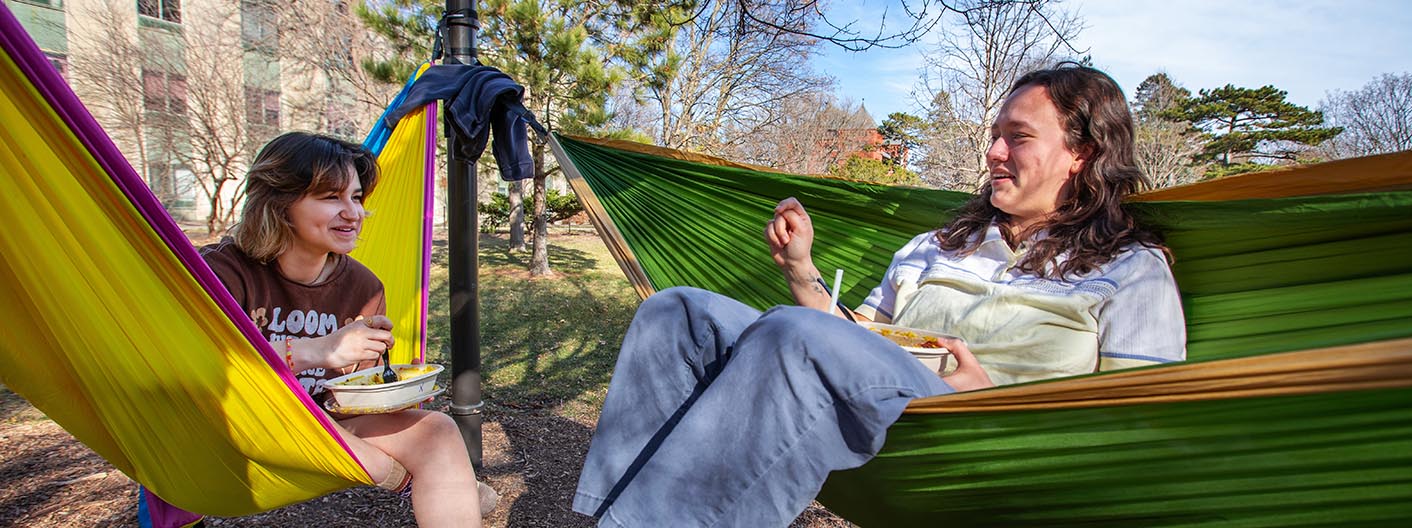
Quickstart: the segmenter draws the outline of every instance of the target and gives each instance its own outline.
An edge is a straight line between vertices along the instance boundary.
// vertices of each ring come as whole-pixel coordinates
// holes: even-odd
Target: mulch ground
[[[77,441],[54,422],[40,418],[18,420],[9,412],[10,419],[0,423],[0,488],[0,525],[42,528],[83,526],[136,527],[137,484]],[[544,527],[565,528],[593,526],[593,519],[570,511],[571,499],[594,424],[573,422],[546,408],[505,408],[489,403],[483,430],[484,465],[481,476],[501,494],[500,506],[484,520],[487,527]],[[207,519],[208,527],[394,527],[415,525],[409,501],[376,488],[355,488],[299,504],[248,517]],[[791,525],[796,528],[848,527],[846,523],[815,503]],[[445,408],[447,402],[443,397],[432,408]]]

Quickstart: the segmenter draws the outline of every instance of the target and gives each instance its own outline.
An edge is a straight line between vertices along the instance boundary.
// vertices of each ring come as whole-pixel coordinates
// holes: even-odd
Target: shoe
[[[478,481],[478,492],[480,500],[480,511],[482,518],[493,512],[497,506],[499,497],[498,493],[485,482]]]

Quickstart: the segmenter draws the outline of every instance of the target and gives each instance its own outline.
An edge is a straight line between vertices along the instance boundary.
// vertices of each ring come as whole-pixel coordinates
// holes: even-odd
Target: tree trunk
[[[1223,165],[1229,166],[1231,162],[1231,155],[1232,151],[1230,147],[1227,147],[1223,159]],[[1236,128],[1236,117],[1233,117],[1229,123],[1227,135],[1228,136],[1234,133]]]
[[[222,188],[224,184],[224,180],[216,180],[213,185],[214,189],[210,196],[210,210],[208,214],[207,221],[208,235],[213,235],[217,232],[218,226],[218,219],[222,217],[221,202],[221,198]]]
[[[510,182],[507,190],[509,206],[509,236],[510,252],[519,253],[525,251],[525,235],[524,231],[525,217],[525,210],[523,202],[523,179]]]
[[[533,245],[530,267],[530,273],[532,277],[552,275],[547,256],[547,241],[546,186],[547,172],[544,168],[544,158],[546,145],[542,142],[536,141],[532,145],[533,158],[535,163],[535,173],[533,191],[533,226],[534,230]]]

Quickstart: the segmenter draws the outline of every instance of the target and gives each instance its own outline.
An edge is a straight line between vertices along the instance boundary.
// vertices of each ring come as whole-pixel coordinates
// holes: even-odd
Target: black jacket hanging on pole
[[[532,178],[534,174],[533,160],[529,151],[527,125],[543,136],[548,133],[521,103],[524,89],[510,77],[494,67],[462,65],[433,65],[416,80],[402,103],[385,117],[386,124],[392,128],[402,116],[435,100],[447,100],[446,134],[456,134],[458,149],[452,155],[467,161],[477,161],[486,147],[489,134],[496,136],[492,148],[503,180],[510,181]]]

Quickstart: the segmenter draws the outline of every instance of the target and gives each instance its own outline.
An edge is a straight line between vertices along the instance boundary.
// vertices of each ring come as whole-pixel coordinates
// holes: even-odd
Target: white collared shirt
[[[998,226],[992,223],[976,251],[963,257],[939,248],[935,231],[917,236],[896,253],[880,285],[871,292],[857,312],[880,322],[889,322],[963,337],[997,385],[1185,360],[1185,325],[1178,290],[1162,252],[1135,244],[1124,249],[1114,260],[1087,274],[1062,280],[1042,278],[1016,269],[1030,243],[1012,250],[1002,237]]]

